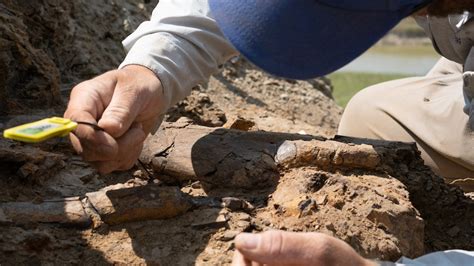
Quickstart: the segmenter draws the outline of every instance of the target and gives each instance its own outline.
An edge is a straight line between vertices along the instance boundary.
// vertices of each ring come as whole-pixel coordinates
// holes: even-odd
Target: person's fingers
[[[113,159],[117,156],[118,150],[118,145],[112,137],[106,133],[101,131],[93,131],[90,129],[85,129],[80,131],[75,131],[74,133],[70,133],[70,139],[73,147],[79,155],[81,155],[85,161],[105,161]],[[79,130],[82,127],[78,127]]]
[[[118,139],[118,143],[120,148],[120,155],[122,160],[121,169],[119,170],[128,170],[133,166],[137,159],[143,147],[143,143],[147,137],[145,132],[143,130],[143,126],[139,123],[134,123],[131,128],[122,138]]]
[[[252,266],[252,263],[243,256],[239,251],[240,250],[235,250],[234,253],[232,262],[232,266]]]
[[[77,128],[70,135],[70,139],[73,147],[76,151],[79,154],[87,161],[109,160],[116,157],[118,151],[118,147],[117,143],[113,137],[103,131],[97,130],[90,126],[79,124]],[[65,113],[65,117],[74,121],[80,121],[95,124],[97,123],[95,119],[91,113],[84,111],[70,109]]]
[[[117,72],[116,76],[117,80],[112,98],[104,103],[106,107],[99,121],[99,125],[115,138],[118,138],[125,134],[133,122],[142,122],[152,117],[156,117],[160,112],[161,108],[164,108],[161,85],[160,81],[154,72],[143,66],[130,65]]]
[[[80,125],[71,135],[71,141],[74,148],[85,160],[95,162],[94,164],[99,166],[102,172],[109,172],[120,169],[127,169],[131,167],[139,154],[146,134],[148,134],[155,123],[151,122],[157,118],[163,107],[161,93],[162,93],[160,81],[152,71],[144,67],[138,66],[129,66],[125,69],[110,71],[91,80],[83,82],[75,87],[72,91],[68,107],[64,115],[72,120],[96,124],[105,131],[97,130],[90,126]],[[129,130],[135,122],[142,122],[144,134],[139,134],[134,130]],[[127,151],[122,153],[122,146],[128,147]],[[129,137],[132,136],[133,142]]]
[[[235,241],[236,247],[242,254],[246,258],[250,260],[265,264],[305,264],[310,262],[314,263],[313,255],[320,254],[324,254],[326,249],[328,248],[323,241],[324,237],[316,233],[310,233],[302,234],[279,231],[270,231],[259,234],[250,234],[246,233],[238,235]]]
[[[117,141],[119,149],[117,156],[112,160],[92,163],[98,169],[99,173],[103,174],[107,174],[114,171],[121,170],[127,170],[133,167],[142,149],[143,145],[143,141],[145,140],[146,136],[140,124],[136,124],[120,138]]]
[[[348,244],[338,239],[319,233],[299,233],[279,231],[270,231],[259,234],[252,234],[244,233],[237,236],[235,240],[236,247],[246,259],[259,263],[273,265],[373,265],[370,261],[366,260],[355,252]]]
[[[140,104],[137,100],[135,93],[129,89],[125,88],[117,88],[112,100],[105,110],[100,120],[99,121],[99,125],[106,131],[114,137],[117,138],[121,137],[128,129],[135,119],[139,112]]]
[[[286,235],[281,231],[269,231],[259,234],[252,234],[244,233],[237,236],[235,242],[236,247],[242,254],[246,258],[250,260],[266,264],[285,263],[292,264],[296,262],[298,250],[302,248],[300,243],[290,235]]]
[[[78,122],[85,122],[93,124],[97,124],[97,120],[105,108],[105,101],[112,96],[116,80],[115,76],[112,71],[95,78],[81,83],[73,88],[68,105],[67,109],[64,114],[64,117]],[[70,136],[71,142],[73,147],[86,161],[109,160],[113,158],[117,155],[118,149],[117,143],[110,135],[105,132],[97,130],[87,125],[79,125],[75,131]]]
[[[134,85],[142,81],[136,80],[131,82],[129,77],[121,78],[128,82],[121,82],[120,78],[115,87],[113,95],[109,103],[106,103],[106,107],[99,121],[99,125],[106,131],[114,137],[118,138],[125,134],[141,112],[144,107],[146,101],[143,90],[138,90]],[[121,74],[123,76],[129,74]]]
[[[77,116],[80,113],[88,113],[94,120],[98,120],[105,108],[107,104],[111,100],[117,80],[115,72],[111,71],[106,73],[91,80],[85,81],[79,84],[72,89],[67,109],[65,113],[65,117]]]

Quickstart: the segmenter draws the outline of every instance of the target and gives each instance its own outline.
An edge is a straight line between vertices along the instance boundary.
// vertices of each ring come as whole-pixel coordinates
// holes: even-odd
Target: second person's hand
[[[235,251],[232,266],[271,265],[324,265],[328,266],[337,265],[375,266],[375,263],[362,257],[346,243],[333,237],[319,233],[299,233],[279,231],[267,231],[267,232],[256,234],[242,233],[236,237],[235,242],[236,251]]]
[[[126,170],[132,167],[141,152],[145,138],[159,121],[160,114],[164,113],[166,108],[161,83],[157,76],[146,67],[135,65],[130,65],[120,70],[110,71],[90,80],[81,83],[73,88],[68,106],[64,117],[74,120],[96,124],[105,130],[103,132],[86,125],[80,125],[70,136],[73,147],[85,160],[90,162],[102,173],[109,173],[116,170]]]

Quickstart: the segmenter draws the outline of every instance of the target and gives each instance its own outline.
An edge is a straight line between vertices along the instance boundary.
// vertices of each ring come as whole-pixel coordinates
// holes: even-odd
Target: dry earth
[[[474,250],[474,201],[457,187],[448,184],[424,166],[418,152],[413,144],[334,137],[341,110],[331,99],[331,88],[328,80],[295,81],[278,79],[264,74],[241,59],[232,61],[203,88],[195,88],[193,94],[170,111],[168,118],[156,135],[149,138],[141,157],[145,164],[127,172],[101,176],[74,154],[66,139],[56,139],[37,145],[27,145],[0,139],[0,256],[2,265],[33,264],[99,264],[204,265],[229,264],[233,250],[233,238],[240,232],[257,232],[273,229],[322,232],[343,239],[364,256],[395,261],[401,255],[412,257],[432,251],[457,248]],[[156,1],[109,0],[98,3],[90,0],[67,2],[48,0],[30,2],[7,0],[0,3],[0,69],[5,74],[0,77],[1,115],[0,129],[62,111],[61,90],[66,94],[71,84],[117,66],[124,54],[119,41],[148,15]]]

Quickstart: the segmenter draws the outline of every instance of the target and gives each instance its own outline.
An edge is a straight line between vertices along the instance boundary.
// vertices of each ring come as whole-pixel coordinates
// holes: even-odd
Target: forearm
[[[220,31],[210,13],[207,1],[203,0],[161,0],[154,11],[151,20],[143,23],[139,28],[124,41],[124,46],[129,51],[127,56],[120,68],[133,64],[142,65],[152,70],[161,80],[167,105],[164,109],[168,108],[189,94],[192,87],[207,82],[208,78],[226,61],[238,53],[225,38]]]

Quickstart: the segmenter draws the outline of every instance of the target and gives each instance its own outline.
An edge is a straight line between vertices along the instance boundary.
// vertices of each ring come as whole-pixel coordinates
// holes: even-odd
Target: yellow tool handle
[[[36,143],[41,142],[54,137],[63,137],[68,135],[72,131],[76,129],[78,125],[78,123],[68,119],[59,117],[53,117],[40,120],[35,122],[29,123],[8,129],[3,132],[3,136],[6,138],[29,143]]]

